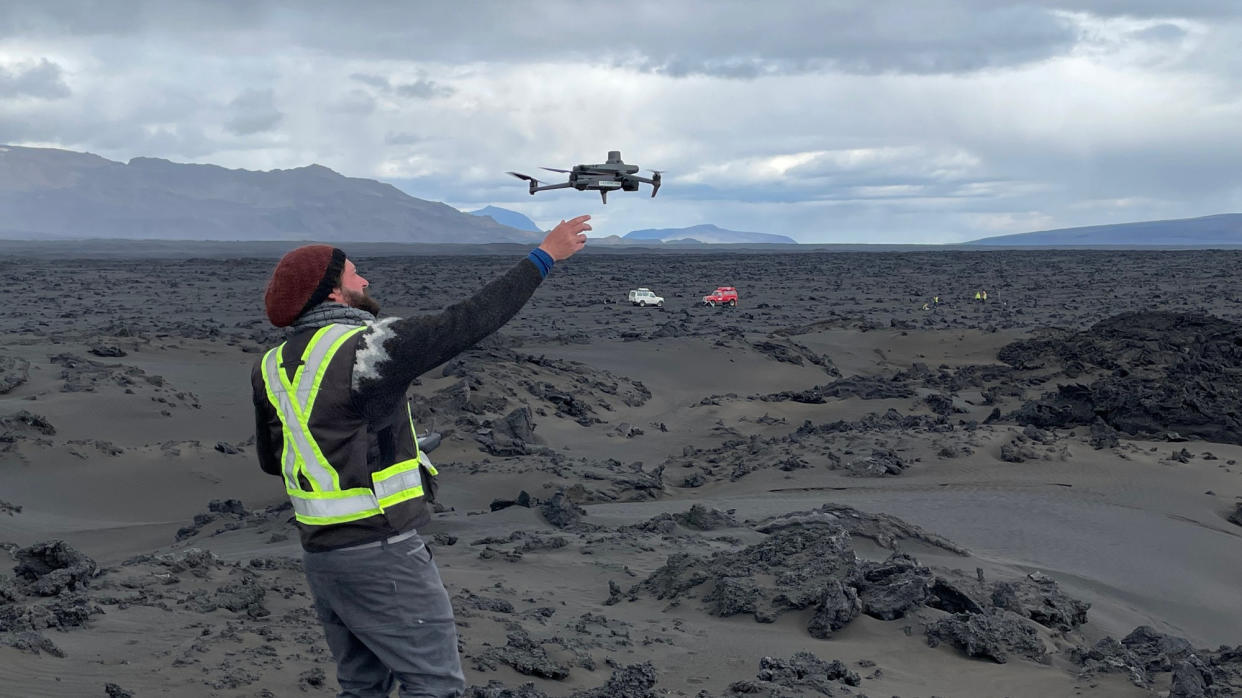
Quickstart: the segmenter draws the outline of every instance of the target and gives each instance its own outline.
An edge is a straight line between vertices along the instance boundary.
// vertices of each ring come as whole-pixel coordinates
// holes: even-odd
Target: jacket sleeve
[[[438,314],[407,318],[387,318],[372,325],[361,337],[354,364],[353,387],[356,403],[367,418],[381,418],[394,408],[414,378],[462,352],[501,327],[520,311],[542,281],[543,274],[530,259],[524,258],[508,271],[467,299],[450,306]]]
[[[283,448],[283,439],[278,416],[267,397],[260,366],[256,365],[252,373],[253,398],[256,420],[256,432],[255,447],[261,469],[266,473],[279,476],[283,474],[280,459],[280,454]]]

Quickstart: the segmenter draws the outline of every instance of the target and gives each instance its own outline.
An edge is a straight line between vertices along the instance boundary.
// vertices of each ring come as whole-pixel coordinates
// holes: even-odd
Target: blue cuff
[[[546,252],[538,248],[536,248],[529,253],[528,257],[540,271],[541,277],[545,278],[551,270],[554,264],[553,258]]]

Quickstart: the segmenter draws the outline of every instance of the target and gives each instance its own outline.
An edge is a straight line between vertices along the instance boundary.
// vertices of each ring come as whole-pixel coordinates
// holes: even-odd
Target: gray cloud
[[[415,134],[407,132],[395,132],[389,131],[384,138],[385,145],[412,145],[421,142],[423,138]]]
[[[228,2],[205,0],[170,3],[147,0],[102,4],[84,1],[46,0],[36,4],[12,1],[0,3],[0,34],[59,36],[147,34],[194,35],[276,31],[290,44],[350,56],[429,61],[563,61],[621,64],[672,76],[706,75],[750,79],[760,75],[828,69],[859,72],[952,73],[1023,64],[1061,54],[1074,46],[1077,36],[1061,10],[1097,13],[1108,16],[1170,15],[1168,4],[1147,0],[997,3],[986,0],[949,0],[921,3],[886,0],[841,4],[775,0],[761,4],[739,0],[639,1],[616,5],[550,0],[534,3],[445,4],[429,6],[398,2],[303,5],[283,0]],[[1222,0],[1175,8],[1183,16],[1239,16],[1238,4]]]
[[[94,0],[40,0],[36,4],[19,0],[0,0],[0,38],[17,35],[38,37],[59,36],[125,36],[161,32],[188,34],[221,31],[230,32],[249,29],[278,17],[275,11],[281,3],[251,2],[244,0],[192,0],[188,2],[169,3],[162,0],[131,0],[101,3]]]
[[[270,89],[262,90],[250,89],[244,91],[229,103],[230,116],[225,123],[225,128],[232,133],[242,136],[265,132],[273,129],[281,122],[283,115],[274,105],[274,91]]]
[[[70,96],[71,92],[63,79],[61,67],[45,58],[35,62],[20,63],[8,69],[0,65],[0,97],[32,97],[42,99],[62,99]]]
[[[409,83],[393,83],[389,78],[379,75],[363,73],[353,73],[349,78],[385,93],[394,93],[401,97],[421,99],[427,99],[450,96],[456,91],[451,87],[434,81],[424,77]]]
[[[421,79],[412,83],[402,84],[395,87],[397,94],[401,96],[422,99],[427,99],[450,96],[454,93],[454,89],[446,85],[442,85],[431,80]]]
[[[1184,38],[1187,34],[1186,30],[1176,25],[1168,23],[1162,23],[1132,33],[1131,36],[1135,40],[1147,42],[1171,42],[1178,41]]]
[[[372,114],[376,108],[376,100],[364,90],[355,89],[349,91],[343,96],[335,101],[329,106],[330,110],[336,113],[359,116]]]
[[[321,163],[345,174],[394,182],[415,196],[476,208],[492,202],[552,221],[584,211],[597,215],[600,233],[711,222],[736,229],[789,234],[804,240],[938,241],[1068,225],[1186,216],[1242,209],[1236,171],[1242,119],[1242,2],[1171,3],[1154,0],[868,2],[840,3],[636,0],[624,6],[550,0],[470,5],[381,2],[308,5],[292,0],[89,3],[0,1],[0,56],[46,56],[44,63],[0,63],[0,98],[0,122],[0,135],[13,143],[52,143],[121,160],[141,155],[259,169]],[[630,162],[668,169],[660,197],[616,195],[604,208],[596,195],[559,191],[532,196],[504,171],[596,161],[618,147]]]
[[[390,88],[390,84],[387,78],[382,76],[362,73],[355,73],[348,76],[353,80],[357,81],[369,86],[386,91]]]

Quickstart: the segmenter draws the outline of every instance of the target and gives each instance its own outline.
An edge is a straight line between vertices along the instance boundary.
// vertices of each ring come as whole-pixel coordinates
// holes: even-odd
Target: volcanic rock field
[[[1242,688],[1242,253],[1214,251],[990,251],[641,254],[588,250],[556,267],[524,310],[498,333],[420,378],[411,389],[418,430],[445,436],[432,457],[441,473],[436,516],[424,531],[455,606],[464,669],[473,698],[716,696],[1226,696]],[[307,595],[296,529],[280,481],[260,472],[254,450],[249,367],[284,336],[262,316],[262,291],[275,259],[221,246],[217,256],[77,258],[71,246],[0,256],[0,589],[0,696],[335,696],[335,669]],[[518,255],[353,257],[387,314],[428,314],[466,297],[522,257]],[[721,284],[738,288],[738,307],[703,307],[698,299]],[[667,299],[661,308],[630,306],[625,293],[641,285]]]

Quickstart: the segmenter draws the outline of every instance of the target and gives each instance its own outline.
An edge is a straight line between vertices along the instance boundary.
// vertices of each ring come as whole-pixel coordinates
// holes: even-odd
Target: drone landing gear
[[[607,200],[607,190],[601,188],[600,192],[603,204],[605,204],[606,206]]]

